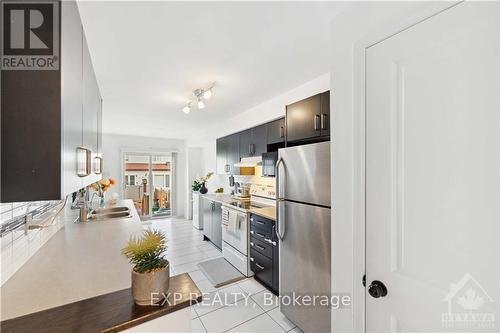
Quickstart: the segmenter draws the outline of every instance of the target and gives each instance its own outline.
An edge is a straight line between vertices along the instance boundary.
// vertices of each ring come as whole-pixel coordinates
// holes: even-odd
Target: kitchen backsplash
[[[26,235],[24,225],[18,228],[4,233],[0,239],[1,245],[0,259],[1,265],[1,286],[36,253],[66,222],[74,222],[79,212],[71,209],[69,199],[65,210],[58,215],[54,221],[54,224],[46,228],[29,230]],[[55,206],[44,214],[36,219],[33,223],[38,224],[49,224],[53,216],[58,212],[62,205],[60,201],[42,201],[27,203],[25,202],[4,204],[3,202],[0,207],[1,221],[3,226],[17,217],[25,215],[26,213],[49,203],[53,203]]]
[[[256,184],[271,187],[269,188],[275,189],[275,181],[276,181],[274,177],[262,177],[262,166],[256,166],[255,169],[255,175],[234,175],[235,182],[238,182],[248,184]],[[233,189],[229,184],[229,175],[216,175],[211,179],[209,180],[208,184],[209,193],[213,193],[217,188],[223,188],[225,193],[230,194]]]

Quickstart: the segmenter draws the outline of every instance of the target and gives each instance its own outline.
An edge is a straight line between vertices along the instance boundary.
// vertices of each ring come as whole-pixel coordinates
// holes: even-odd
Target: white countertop
[[[274,206],[269,206],[271,207],[267,207],[251,208],[249,211],[250,213],[262,216],[269,219],[276,221],[276,207]]]
[[[243,208],[231,205],[229,203],[239,200],[231,195],[227,194],[206,194],[201,196],[212,201],[218,202],[232,209],[235,209],[247,213],[252,213],[263,216],[272,220],[276,220],[276,207],[274,204],[272,205],[260,207],[252,207],[248,209]]]
[[[131,200],[118,201],[117,206],[128,206],[131,210],[132,217],[84,223],[67,223],[1,287],[1,320],[12,318],[61,305],[130,287],[131,281],[131,266],[126,258],[120,252],[131,235],[141,233],[143,229],[140,219]]]

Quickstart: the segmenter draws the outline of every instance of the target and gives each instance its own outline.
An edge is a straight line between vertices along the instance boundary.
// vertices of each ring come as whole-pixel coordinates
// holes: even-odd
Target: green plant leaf
[[[140,237],[131,236],[126,246],[120,252],[127,257],[130,263],[134,265],[134,270],[140,273],[148,272],[157,269],[165,267],[168,261],[163,257],[167,247],[166,244],[166,237],[163,232],[156,230],[145,230]]]

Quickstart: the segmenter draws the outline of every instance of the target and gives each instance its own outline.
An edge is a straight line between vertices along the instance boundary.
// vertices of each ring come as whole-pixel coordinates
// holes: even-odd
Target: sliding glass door
[[[153,153],[125,152],[123,155],[123,194],[124,198],[133,200],[135,206],[141,217],[146,218],[164,216],[170,216],[172,213],[172,207],[173,153]]]

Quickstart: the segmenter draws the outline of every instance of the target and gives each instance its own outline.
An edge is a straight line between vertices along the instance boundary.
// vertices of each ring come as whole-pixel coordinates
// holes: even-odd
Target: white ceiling
[[[222,119],[233,116],[320,75],[329,71],[329,28],[332,18],[346,7],[346,3],[322,2],[309,3],[287,2],[197,2],[108,2],[95,1],[79,3],[83,24],[104,102],[103,131],[111,133],[172,138],[187,138]],[[216,85],[212,99],[206,102],[206,108],[202,110],[193,109],[189,116],[180,111],[191,96],[193,88],[204,87],[215,81]]]

